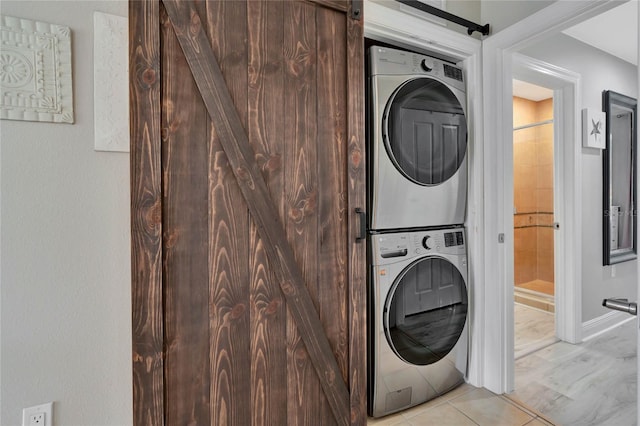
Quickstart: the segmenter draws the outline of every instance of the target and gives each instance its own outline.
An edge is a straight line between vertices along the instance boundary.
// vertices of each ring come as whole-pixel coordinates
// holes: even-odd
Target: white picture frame
[[[71,29],[65,26],[4,15],[0,15],[0,119],[62,123],[74,123],[72,76]]]
[[[584,108],[582,111],[583,147],[599,149],[606,149],[606,126],[605,122],[606,120],[604,112],[591,108]]]

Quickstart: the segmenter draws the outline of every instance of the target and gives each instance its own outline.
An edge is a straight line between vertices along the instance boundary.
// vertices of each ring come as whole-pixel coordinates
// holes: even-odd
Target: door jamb
[[[577,164],[580,152],[580,122],[575,119],[580,117],[581,93],[581,76],[571,71],[514,52],[511,57],[512,61],[512,77],[521,79],[550,88],[554,91],[553,117],[554,121],[554,220],[560,223],[560,229],[555,232],[555,258],[561,261],[555,263],[555,281],[563,284],[555,286],[556,326],[556,336],[562,340],[571,343],[578,343],[581,339],[581,289],[575,276],[581,269],[581,224],[578,199],[581,189],[581,171]],[[511,237],[505,240],[507,253],[510,257],[508,270],[511,275],[506,282],[514,282],[513,258],[514,252],[514,240],[512,232]],[[505,184],[505,200],[509,194],[513,198],[513,179]],[[513,371],[513,348],[507,348],[511,353],[507,361],[507,371]],[[510,146],[505,146],[505,150],[512,150],[513,139]],[[510,155],[506,154],[505,159],[513,158],[513,150]],[[513,320],[509,325],[513,327]]]

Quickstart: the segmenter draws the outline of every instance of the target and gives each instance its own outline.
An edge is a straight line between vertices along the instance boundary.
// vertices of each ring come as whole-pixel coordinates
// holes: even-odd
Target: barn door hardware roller
[[[603,299],[602,305],[607,308],[624,312],[628,313],[632,315],[637,315],[637,304],[633,302],[628,302],[628,299],[611,298],[609,299]]]
[[[351,0],[351,10],[350,15],[352,19],[357,20],[361,20],[363,12],[363,0]]]
[[[490,33],[490,25],[486,24],[482,26],[473,22],[430,5],[428,5],[417,0],[397,0],[398,2],[446,20],[457,24],[467,28],[467,32],[470,36],[475,30],[486,36]]]

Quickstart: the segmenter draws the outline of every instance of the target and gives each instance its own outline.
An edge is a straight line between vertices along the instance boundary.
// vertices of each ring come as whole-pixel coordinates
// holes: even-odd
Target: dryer
[[[467,318],[468,314],[467,263],[464,228],[451,228],[409,232],[377,234],[370,235],[371,261],[369,287],[369,309],[368,398],[369,416],[380,417],[419,404],[443,394],[464,382],[467,371],[469,338]]]
[[[369,178],[370,230],[382,230],[463,224],[466,212],[467,184],[467,133],[465,84],[462,69],[453,64],[424,55],[383,47],[374,46],[369,49],[370,69],[370,84],[369,149],[370,161]]]

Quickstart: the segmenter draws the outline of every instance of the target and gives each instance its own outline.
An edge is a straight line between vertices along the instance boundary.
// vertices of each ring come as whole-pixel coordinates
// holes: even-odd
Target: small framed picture
[[[583,146],[584,147],[602,149],[606,149],[605,113],[591,108],[586,108],[582,110]]]
[[[73,100],[71,33],[70,27],[38,21],[34,21],[0,14],[0,119],[60,123],[74,123]]]

